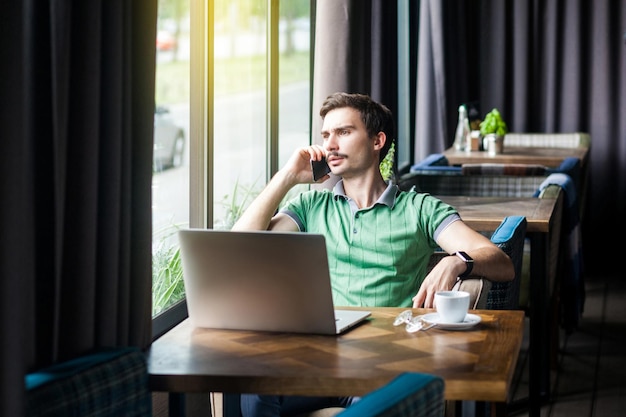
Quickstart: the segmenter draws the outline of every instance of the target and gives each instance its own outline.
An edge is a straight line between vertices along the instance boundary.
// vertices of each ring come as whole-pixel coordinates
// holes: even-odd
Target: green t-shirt
[[[424,279],[429,259],[437,245],[435,239],[439,231],[451,222],[459,218],[456,209],[427,194],[401,191],[391,183],[376,204],[370,207],[359,210],[354,202],[346,197],[341,180],[332,192],[328,190],[314,190],[303,192],[288,203],[281,211],[290,216],[303,232],[324,234],[328,253],[334,304],[338,306],[412,306],[412,300]]]

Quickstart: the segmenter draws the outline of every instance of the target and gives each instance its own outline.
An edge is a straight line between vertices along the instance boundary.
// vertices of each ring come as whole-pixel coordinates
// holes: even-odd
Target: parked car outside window
[[[154,120],[153,161],[153,167],[154,171],[161,171],[168,168],[175,168],[183,165],[184,153],[186,143],[184,129],[176,124],[171,117],[169,109],[163,106],[157,106],[155,110]]]

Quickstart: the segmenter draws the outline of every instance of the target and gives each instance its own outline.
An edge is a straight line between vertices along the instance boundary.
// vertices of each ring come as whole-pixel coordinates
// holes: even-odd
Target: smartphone
[[[323,159],[319,161],[311,160],[311,167],[313,174],[313,180],[317,182],[320,179],[331,172],[330,168],[326,162],[325,158],[321,158]]]

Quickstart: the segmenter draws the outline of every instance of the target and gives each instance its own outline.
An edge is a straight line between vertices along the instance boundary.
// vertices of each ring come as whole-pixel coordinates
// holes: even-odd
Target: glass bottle
[[[458,150],[471,150],[471,142],[469,122],[466,106],[460,105],[458,109],[459,113],[457,126],[455,134],[454,147]]]

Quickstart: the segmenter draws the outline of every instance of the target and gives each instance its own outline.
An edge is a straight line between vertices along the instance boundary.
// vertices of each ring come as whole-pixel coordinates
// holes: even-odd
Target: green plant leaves
[[[393,175],[393,170],[395,150],[395,142],[392,143],[387,154],[383,160],[380,164],[379,168],[382,176],[385,181],[388,181]]]
[[[490,112],[486,114],[485,118],[480,124],[480,133],[484,136],[488,134],[494,133],[499,136],[504,136],[508,132],[508,128],[501,115],[497,108],[493,108]]]

